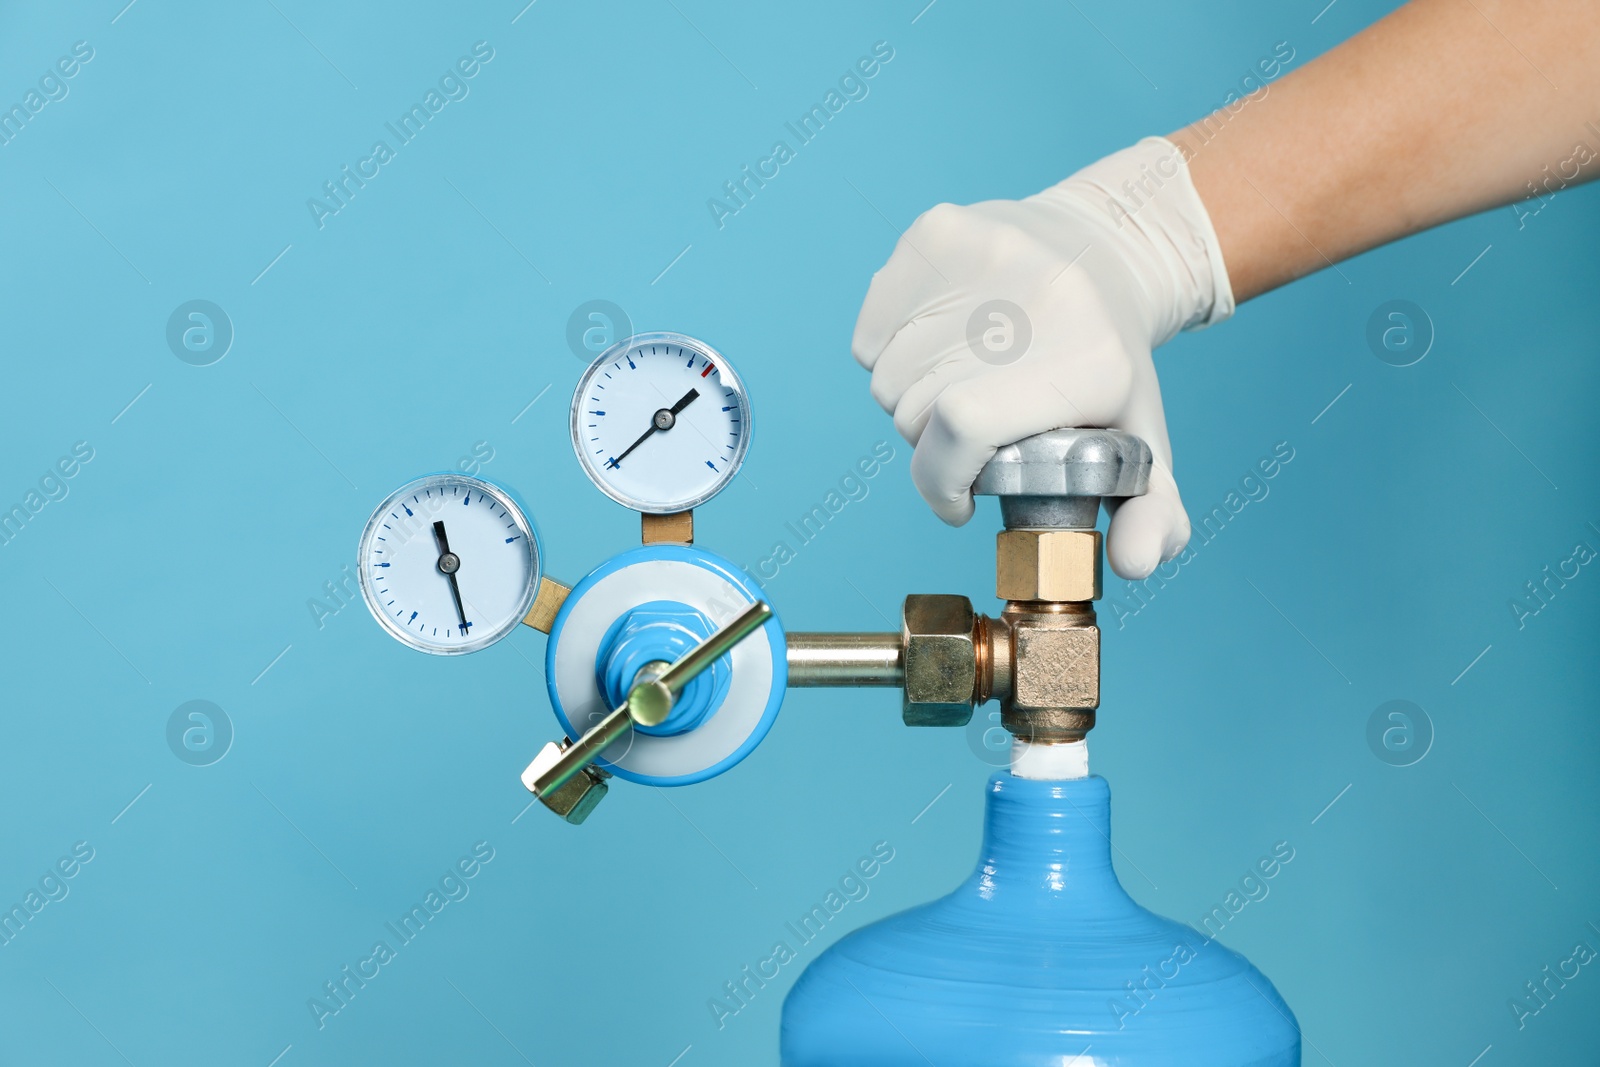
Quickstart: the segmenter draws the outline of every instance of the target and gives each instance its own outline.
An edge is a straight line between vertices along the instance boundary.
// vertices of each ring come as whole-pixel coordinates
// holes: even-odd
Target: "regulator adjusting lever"
[[[763,601],[759,601],[658,672],[641,670],[622,705],[610,712],[574,742],[548,743],[522,773],[521,780],[544,804],[571,823],[581,823],[606,792],[601,772],[592,765],[611,745],[632,733],[634,725],[655,726],[666,720],[678,695],[688,683],[773,617],[772,608]]]

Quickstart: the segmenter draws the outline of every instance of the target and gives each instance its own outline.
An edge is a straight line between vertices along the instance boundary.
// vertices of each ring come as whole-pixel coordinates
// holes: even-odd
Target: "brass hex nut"
[[[978,672],[978,651],[974,635],[976,620],[970,600],[963,596],[938,594],[922,595],[909,595],[904,602],[902,639],[904,654],[903,722],[910,726],[963,726],[971,719]]]
[[[609,791],[602,773],[591,767],[586,767],[557,789],[538,797],[546,807],[569,823],[581,824]],[[542,775],[554,765],[568,746],[569,742],[559,743],[551,742],[544,745],[540,752],[521,774],[522,784],[531,792],[536,792],[536,784]]]
[[[604,797],[608,790],[607,784],[586,768],[548,796],[541,798],[548,808],[568,822],[574,824],[581,824]]]
[[[1102,591],[1102,566],[1101,533],[1093,530],[1071,530],[1017,529],[1001,531],[997,537],[996,564],[996,593],[1000,599],[1018,601],[1081,602],[1099,599]]]

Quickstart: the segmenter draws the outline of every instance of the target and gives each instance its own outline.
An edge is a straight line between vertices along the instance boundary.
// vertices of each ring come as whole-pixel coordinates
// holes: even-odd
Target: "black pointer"
[[[658,430],[664,431],[669,430],[675,425],[676,417],[680,412],[699,396],[698,389],[691,388],[677,403],[670,408],[659,409],[653,414],[651,426],[620,455],[608,461],[606,465],[614,469],[620,466],[621,461]]]
[[[460,558],[450,551],[443,521],[434,521],[433,529],[440,554],[437,564],[439,571],[447,577],[458,614],[462,633],[466,634],[470,625],[466,620],[456,574],[460,567]]]

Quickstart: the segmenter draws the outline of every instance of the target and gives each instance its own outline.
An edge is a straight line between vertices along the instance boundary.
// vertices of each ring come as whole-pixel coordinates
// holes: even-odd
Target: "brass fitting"
[[[576,825],[583,822],[608,792],[608,787],[593,769],[586,768],[551,794],[545,801],[548,807],[567,822]]]
[[[901,634],[790,634],[790,686],[891,685],[903,688],[903,720],[907,726],[964,726],[970,721],[974,707],[994,699],[1002,704],[1002,725],[1016,735],[1039,741],[1080,739],[1093,725],[1099,698],[1099,634],[1092,602],[1009,601],[998,618],[977,614],[966,596],[915,593],[905,598]]]
[[[998,533],[996,544],[996,596],[1008,601],[1080,602],[1096,600],[1102,595],[1101,534],[1095,530],[1057,529],[1008,529]]]
[[[1094,528],[1103,501],[1134,498],[1146,492],[1154,457],[1145,441],[1120,430],[1063,428],[1038,434],[997,450],[973,483],[973,494],[998,496],[1005,528],[996,541],[996,594],[1007,604],[997,619],[976,614],[965,596],[917,595],[906,597],[901,634],[790,634],[789,685],[904,685],[903,719],[908,726],[957,726],[969,723],[974,706],[994,699],[1001,704],[1002,725],[1016,737],[1047,743],[1080,740],[1094,725],[1099,699],[1100,635],[1092,602],[1102,596],[1103,538]]]
[[[998,695],[1002,705],[1001,724],[1013,735],[1037,742],[1079,740],[1093,727],[1099,699],[1099,664],[1100,636],[1092,603],[1102,595],[1102,536],[1097,530],[1020,528],[1001,531],[996,540],[996,594],[1008,603],[1000,616],[1010,637],[1009,657],[1011,668],[1009,692]]]
[[[587,766],[553,791],[538,797],[546,806],[571,824],[581,824],[605,796],[608,790],[605,780],[610,775],[596,767]],[[570,741],[564,739],[561,743],[548,742],[521,775],[524,787],[537,794],[536,783],[540,776],[552,766],[571,745]]]
[[[1091,602],[1011,602],[1006,605],[1002,615],[1011,636],[1012,677],[1010,694],[1002,699],[1001,724],[1013,734],[1034,741],[1076,741],[1093,728],[1099,699],[1099,668],[1100,636]]]
[[[997,536],[997,595],[1008,602],[998,619],[977,615],[966,597],[947,595],[911,595],[905,601],[902,640],[905,666],[903,720],[913,726],[965,726],[975,706],[992,699],[1001,702],[1001,723],[1012,734],[1036,741],[1078,740],[1093,728],[1099,700],[1100,635],[1092,602],[1101,595],[1102,541],[1098,530],[1012,529]]]
[[[926,594],[907,596],[903,614],[903,721],[909,726],[961,726],[969,722],[974,707],[992,699],[1001,702],[1003,727],[1031,740],[1074,740],[1092,729],[1099,700],[1099,634],[1092,602],[1010,601],[997,619],[976,614],[967,598],[954,595]]]
[[[903,721],[909,726],[962,726],[970,720],[979,676],[977,621],[970,601],[964,596],[940,594],[912,594],[904,600],[902,640],[904,656]]]
[[[973,481],[973,494],[998,496],[1004,529],[996,541],[996,592],[1007,603],[1000,618],[1010,636],[1010,691],[1000,696],[1002,725],[1015,736],[1032,741],[1056,742],[1080,739],[1093,727],[1099,699],[1100,636],[1092,603],[1102,595],[1102,536],[1094,529],[1101,505],[1140,496],[1147,490],[1154,457],[1147,443],[1128,433],[1112,429],[1064,428],[1037,434],[998,450]]]

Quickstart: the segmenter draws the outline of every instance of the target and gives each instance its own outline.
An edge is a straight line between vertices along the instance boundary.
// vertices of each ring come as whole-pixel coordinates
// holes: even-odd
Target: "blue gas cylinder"
[[[977,869],[954,893],[849,934],[816,959],[800,977],[783,1006],[780,1056],[784,1067],[1169,1067],[1298,1067],[1301,1061],[1298,1022],[1270,982],[1242,956],[1187,926],[1142,909],[1124,890],[1112,869],[1108,783],[1098,776],[1066,781],[1027,780],[1002,771],[989,780],[983,850]]]

